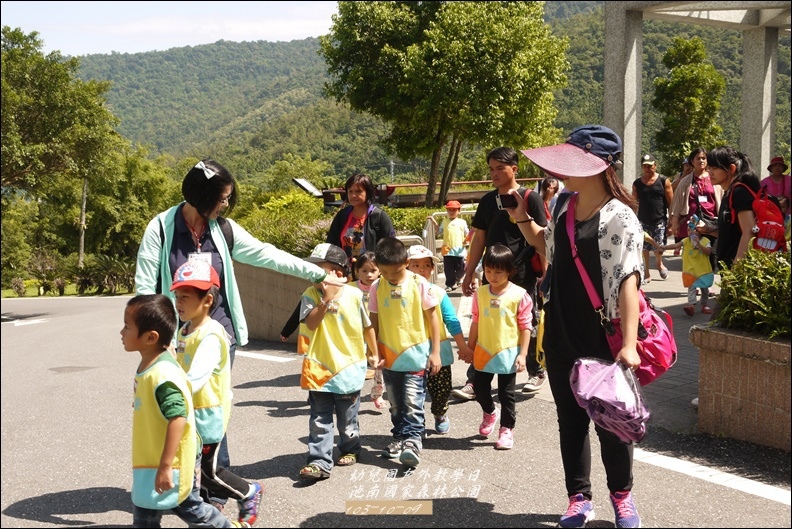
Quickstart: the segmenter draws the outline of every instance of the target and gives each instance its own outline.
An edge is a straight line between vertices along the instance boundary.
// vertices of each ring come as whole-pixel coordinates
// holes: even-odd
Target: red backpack
[[[769,196],[764,188],[760,189],[758,193],[754,192],[750,187],[740,182],[735,184],[744,187],[753,197],[752,209],[755,216],[755,226],[751,229],[754,235],[753,242],[753,248],[766,252],[782,251],[786,249],[784,219],[779,205],[773,198]],[[729,208],[731,212],[731,223],[735,223],[738,219],[732,205],[733,189],[729,196]]]

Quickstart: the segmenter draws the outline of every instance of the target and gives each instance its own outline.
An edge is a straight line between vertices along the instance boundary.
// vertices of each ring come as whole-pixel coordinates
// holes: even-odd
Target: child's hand
[[[281,342],[286,342],[288,338],[289,337],[283,336],[285,335],[280,335],[280,338]]]
[[[157,470],[155,478],[155,492],[161,494],[173,488],[174,484],[172,480],[172,475],[173,473],[172,468],[169,464],[168,466],[160,465]]]
[[[428,369],[430,375],[434,375],[438,373],[442,366],[442,363],[440,357],[439,350],[437,353],[433,353],[429,355],[428,362]]]
[[[525,370],[526,366],[526,358],[519,354],[515,362],[515,367],[517,372],[521,372]]]
[[[473,349],[467,345],[463,348],[459,348],[458,355],[461,360],[468,364],[472,363],[473,359]]]

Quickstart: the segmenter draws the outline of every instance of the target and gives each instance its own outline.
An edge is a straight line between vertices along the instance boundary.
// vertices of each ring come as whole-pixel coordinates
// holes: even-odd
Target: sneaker
[[[712,314],[712,312],[713,312],[711,307],[707,305],[703,305],[701,311],[704,314]]]
[[[580,528],[585,527],[586,523],[593,519],[595,515],[593,503],[580,493],[569,497],[569,505],[565,514],[560,517],[559,526],[563,528]]]
[[[390,459],[395,459],[399,458],[402,452],[403,448],[403,440],[393,440],[387,447],[383,452],[383,456]]]
[[[529,377],[528,381],[524,386],[522,390],[523,393],[534,393],[539,391],[543,386],[546,382],[547,378],[545,373],[538,373]]]
[[[683,307],[683,311],[689,316],[693,316],[695,313],[695,307],[692,305],[688,305]]]
[[[488,413],[484,412],[483,415],[482,421],[479,428],[479,434],[485,437],[487,437],[492,433],[497,422],[500,416],[500,410],[496,407],[492,413]]]
[[[475,400],[476,398],[473,383],[466,383],[462,388],[453,390],[450,395],[459,400]]]
[[[449,293],[453,291],[455,289],[452,287],[446,287],[445,290],[445,292]]]
[[[246,522],[233,521],[229,521],[231,525],[230,527],[235,528],[250,528],[253,526],[252,525]]]
[[[449,432],[450,426],[450,421],[446,415],[442,416],[435,416],[435,429],[436,433],[441,434],[445,434]]]
[[[239,507],[238,521],[241,523],[247,523],[249,528],[256,522],[258,512],[262,499],[264,488],[260,483],[255,482],[252,484],[253,488],[253,492],[247,499],[238,501]]]
[[[497,443],[496,441],[495,449],[502,450],[507,450],[513,448],[513,429],[504,427],[501,427],[499,431],[499,437]]]
[[[665,267],[663,267],[659,269],[659,271],[660,277],[664,280],[666,280],[668,276],[668,269]]]
[[[641,525],[641,521],[634,504],[630,490],[610,494],[610,498],[613,505],[615,516],[615,526],[618,528],[639,528]]]
[[[416,467],[420,462],[420,458],[421,450],[415,442],[411,440],[407,440],[403,442],[403,448],[398,460],[404,465],[410,467]]]

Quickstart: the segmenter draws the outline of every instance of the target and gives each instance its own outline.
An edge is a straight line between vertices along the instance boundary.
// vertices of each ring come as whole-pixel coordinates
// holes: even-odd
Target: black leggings
[[[232,498],[238,500],[243,500],[249,495],[251,486],[249,482],[235,474],[225,467],[218,464],[218,443],[203,445],[201,461],[201,496],[205,498]]]
[[[501,406],[501,410],[500,427],[514,428],[516,423],[516,400],[515,389],[516,373],[509,374],[498,374],[498,396]],[[491,383],[495,375],[494,374],[475,370],[474,388],[477,400],[481,406],[483,411],[487,413],[492,413],[495,409],[495,405],[491,393]]]
[[[565,475],[566,493],[570,496],[580,493],[589,499],[592,498],[590,477],[591,469],[591,451],[589,435],[590,419],[586,411],[578,404],[570,387],[569,376],[573,364],[558,359],[551,353],[546,356],[548,376],[556,406],[559,426],[560,446]],[[601,458],[605,468],[609,492],[626,491],[631,490],[633,483],[632,465],[633,461],[633,444],[620,441],[615,435],[595,425],[595,430],[599,438],[601,447]]]

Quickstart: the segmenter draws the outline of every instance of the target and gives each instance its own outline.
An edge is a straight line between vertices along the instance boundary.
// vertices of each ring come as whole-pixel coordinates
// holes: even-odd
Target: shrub
[[[11,284],[13,290],[17,296],[22,297],[25,295],[26,291],[25,281],[21,277],[16,277],[12,279]]]
[[[719,299],[720,311],[713,320],[720,326],[728,329],[752,331],[766,335],[771,339],[778,336],[790,337],[792,324],[790,320],[792,295],[790,291],[790,252],[767,253],[751,248],[742,259],[734,263],[731,269],[725,268],[720,271],[721,278]]]
[[[444,211],[444,209],[432,208],[390,208],[386,207],[385,210],[392,220],[397,235],[414,235],[423,236],[423,230],[428,216],[438,211]]]

